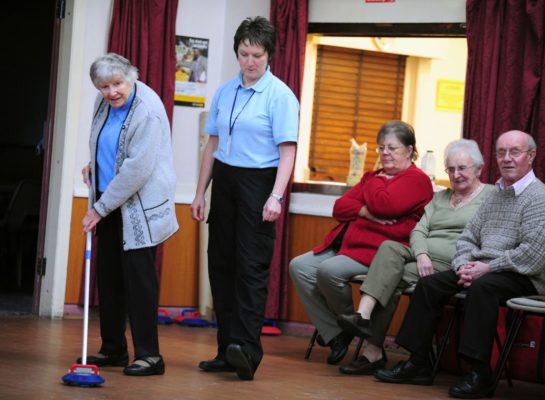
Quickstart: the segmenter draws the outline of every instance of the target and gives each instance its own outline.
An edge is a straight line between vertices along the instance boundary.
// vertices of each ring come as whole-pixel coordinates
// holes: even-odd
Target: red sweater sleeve
[[[407,216],[425,206],[431,199],[433,195],[433,188],[430,179],[419,169],[413,164],[409,168],[390,179],[379,176],[375,176],[367,181],[363,195],[368,210],[374,215],[380,218],[393,219]]]
[[[364,189],[368,180],[373,177],[375,171],[370,171],[365,174],[359,182],[339,198],[335,201],[332,214],[337,221],[344,222],[353,220],[358,217],[358,213],[365,204],[364,199]]]

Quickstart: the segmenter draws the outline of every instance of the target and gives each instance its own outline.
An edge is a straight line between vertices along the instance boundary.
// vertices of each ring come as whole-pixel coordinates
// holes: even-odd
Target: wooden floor
[[[266,355],[253,381],[241,381],[232,373],[213,374],[199,371],[197,365],[200,360],[209,358],[215,354],[215,330],[211,328],[184,328],[177,325],[160,326],[161,350],[166,362],[166,372],[164,376],[142,377],[127,377],[122,374],[121,368],[102,368],[101,373],[106,381],[102,387],[94,388],[69,387],[61,384],[61,378],[81,352],[81,335],[82,323],[80,319],[49,320],[32,317],[7,317],[0,317],[0,399],[18,400],[131,399],[243,399],[349,399],[353,400],[370,399],[447,399],[447,389],[458,377],[440,373],[434,386],[429,387],[385,384],[376,381],[373,377],[343,376],[338,371],[338,367],[325,364],[326,349],[316,347],[309,362],[302,359],[308,338],[284,335],[263,338]],[[497,399],[545,399],[545,385],[531,384],[515,380],[515,388],[510,388],[502,380],[496,394]],[[90,323],[89,347],[91,354],[98,349],[98,323],[93,319]],[[396,363],[403,355],[391,352],[389,356],[389,365]]]

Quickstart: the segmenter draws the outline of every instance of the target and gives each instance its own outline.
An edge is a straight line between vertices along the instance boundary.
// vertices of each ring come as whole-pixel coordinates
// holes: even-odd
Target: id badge
[[[230,134],[227,138],[227,141],[225,151],[226,156],[229,157],[231,148],[231,136]]]

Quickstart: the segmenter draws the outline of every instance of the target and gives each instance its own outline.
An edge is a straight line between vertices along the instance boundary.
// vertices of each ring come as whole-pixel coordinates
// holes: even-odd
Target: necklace
[[[457,208],[466,203],[470,201],[474,196],[480,192],[480,189],[484,186],[480,183],[472,192],[465,196],[464,196],[454,199],[454,193],[451,199],[451,203],[454,208]]]

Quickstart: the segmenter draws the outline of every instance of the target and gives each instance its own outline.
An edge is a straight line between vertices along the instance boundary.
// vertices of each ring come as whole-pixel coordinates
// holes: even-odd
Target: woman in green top
[[[368,338],[362,356],[348,365],[339,367],[341,372],[347,374],[371,374],[378,369],[384,367],[386,361],[382,347],[387,330],[395,312],[402,291],[415,283],[420,277],[450,269],[457,241],[466,224],[480,205],[493,190],[493,186],[484,184],[479,180],[484,161],[476,142],[472,140],[462,139],[450,143],[445,150],[445,166],[452,189],[447,189],[436,193],[433,199],[425,208],[425,212],[411,234],[409,247],[394,241],[386,241],[382,243],[370,266],[368,274],[361,288],[362,296],[357,313],[349,315],[340,315],[337,321],[340,327],[347,332],[356,336]],[[386,224],[394,221],[376,219]]]

